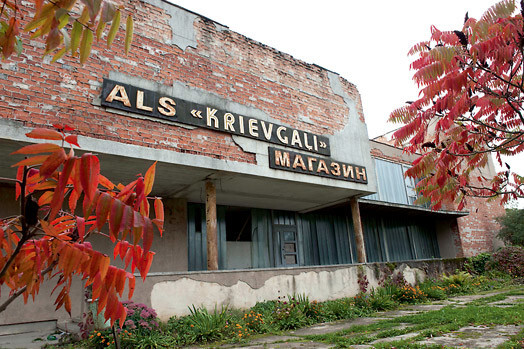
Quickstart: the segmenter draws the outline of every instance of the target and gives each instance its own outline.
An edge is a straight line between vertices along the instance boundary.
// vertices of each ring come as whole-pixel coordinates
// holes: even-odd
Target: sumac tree
[[[135,269],[145,278],[150,268],[154,254],[151,250],[155,226],[162,235],[164,217],[162,200],[148,197],[153,187],[156,163],[149,168],[146,173],[127,185],[114,184],[100,173],[99,159],[93,154],[87,153],[77,157],[72,147],[77,146],[77,136],[65,133],[72,130],[67,126],[54,125],[56,129],[35,129],[26,135],[31,138],[48,141],[59,141],[60,145],[49,142],[27,145],[14,153],[28,155],[17,163],[16,190],[16,197],[19,202],[20,214],[0,220],[0,286],[11,289],[9,297],[0,307],[1,313],[15,297],[22,295],[25,302],[31,297],[36,297],[45,278],[55,278],[56,309],[64,307],[66,311],[71,312],[70,288],[75,275],[84,280],[85,287],[91,286],[93,298],[98,300],[98,313],[105,309],[104,315],[106,320],[110,319],[112,325],[118,318],[123,325],[126,311],[120,300],[127,284],[129,299],[132,295],[135,287]],[[94,249],[88,240],[94,234],[104,236],[114,244],[114,257],[124,260],[125,269],[110,265],[110,257]],[[155,219],[148,218],[153,210]],[[154,204],[151,210],[150,201]]]
[[[25,13],[20,5],[21,0],[0,0],[0,53],[4,59],[9,57],[14,53],[21,53],[23,49],[22,31],[32,32],[31,38],[37,38],[41,37],[45,39],[45,54],[53,54],[52,61],[56,61],[68,52],[75,56],[79,54],[80,63],[84,63],[89,56],[94,39],[100,40],[105,32],[107,47],[111,45],[116,36],[120,26],[122,13],[122,8],[106,0],[59,0],[55,1],[49,0],[29,0],[33,5],[34,11],[30,13]],[[126,18],[126,32],[124,43],[126,53],[129,51],[133,35],[133,21],[130,15]]]
[[[503,204],[509,200],[524,197],[524,177],[512,172],[510,166],[504,163],[502,156],[513,156],[524,151],[524,124],[523,53],[524,41],[523,0],[518,11],[514,0],[504,0],[489,8],[479,20],[466,16],[462,29],[453,31],[441,31],[432,26],[430,39],[415,45],[408,53],[416,58],[410,66],[415,72],[413,79],[420,88],[419,98],[396,110],[390,116],[390,121],[405,124],[393,134],[397,144],[403,146],[407,152],[420,155],[406,174],[411,177],[422,179],[417,186],[427,202],[431,201],[433,209],[438,209],[446,199],[458,203],[458,209],[462,209],[468,196],[492,198],[501,196]],[[488,165],[488,157],[494,154],[502,169],[493,179],[483,175],[482,169]]]

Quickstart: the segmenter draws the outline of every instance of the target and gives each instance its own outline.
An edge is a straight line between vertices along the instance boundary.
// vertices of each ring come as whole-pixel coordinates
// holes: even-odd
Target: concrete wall
[[[359,292],[358,272],[363,269],[372,287],[376,287],[380,279],[391,272],[390,266],[395,264],[395,272],[400,271],[409,283],[413,284],[418,280],[422,280],[427,276],[435,276],[444,272],[452,272],[461,265],[462,260],[435,260],[400,262],[391,264],[379,263],[364,265],[348,265],[275,269],[183,273],[150,275],[142,285],[137,286],[138,294],[135,300],[149,304],[156,310],[163,321],[174,315],[185,315],[189,313],[189,305],[203,306],[210,310],[225,305],[242,309],[253,306],[258,301],[268,300],[294,293],[304,293],[312,300],[322,301],[354,296]]]

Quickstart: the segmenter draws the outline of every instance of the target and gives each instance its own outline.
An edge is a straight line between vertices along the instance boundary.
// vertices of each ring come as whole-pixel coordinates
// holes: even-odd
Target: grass
[[[455,331],[467,326],[520,325],[524,324],[524,304],[518,303],[510,307],[504,308],[489,306],[489,302],[501,301],[512,295],[524,295],[524,290],[517,289],[475,300],[463,306],[451,305],[446,306],[441,309],[418,314],[403,316],[391,319],[383,320],[367,325],[356,325],[344,330],[334,333],[307,336],[306,339],[321,342],[333,344],[340,348],[346,348],[352,345],[368,344],[378,339],[393,337],[410,333],[418,333],[412,338],[384,343],[374,343],[375,348],[430,348],[434,346],[419,345],[416,342],[428,337],[434,337]],[[504,344],[503,348],[520,347],[524,338],[524,330]],[[459,334],[465,337],[469,334]],[[407,325],[402,328],[401,325]]]

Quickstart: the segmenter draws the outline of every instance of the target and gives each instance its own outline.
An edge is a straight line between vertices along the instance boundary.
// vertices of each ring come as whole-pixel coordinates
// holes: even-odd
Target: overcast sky
[[[317,1],[307,0],[250,0],[170,0],[181,6],[229,27],[232,30],[291,55],[308,63],[314,63],[335,72],[356,85],[361,95],[370,138],[378,136],[398,127],[398,125],[387,123],[388,116],[395,108],[403,106],[406,101],[417,99],[418,90],[413,82],[409,65],[413,59],[407,56],[407,52],[413,45],[430,37],[430,26],[434,25],[441,30],[461,30],[465,14],[469,11],[469,17],[479,18],[496,0],[448,0],[428,1],[424,0],[374,1],[332,0]],[[517,172],[524,174],[524,157],[520,157],[521,161],[511,160],[512,168],[520,168]]]

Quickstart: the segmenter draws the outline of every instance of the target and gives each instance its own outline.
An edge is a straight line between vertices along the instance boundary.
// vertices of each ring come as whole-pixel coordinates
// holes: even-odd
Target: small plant
[[[242,319],[244,321],[245,325],[251,332],[256,333],[264,333],[265,331],[265,324],[263,316],[261,313],[256,313],[256,312],[252,310],[249,312],[245,313]]]
[[[321,316],[324,321],[329,321],[345,319],[350,319],[358,317],[367,312],[367,309],[363,309],[355,307],[355,303],[353,298],[344,298],[325,302],[322,305],[322,312]]]
[[[132,301],[125,301],[121,303],[123,304],[127,311],[127,316],[121,330],[117,319],[117,323],[115,326],[117,333],[123,330],[144,332],[149,333],[149,332],[159,330],[160,326],[157,318],[157,314],[155,310],[141,303],[135,303]]]
[[[370,295],[369,302],[371,308],[376,311],[380,311],[394,309],[397,305],[388,289],[381,287],[373,290]]]
[[[437,300],[443,300],[447,298],[446,287],[440,285],[440,284],[433,280],[428,279],[420,284],[419,285],[421,291],[425,293],[428,299]]]
[[[447,275],[443,275],[441,279],[441,282],[446,286],[455,285],[462,288],[467,286],[471,284],[473,278],[472,278],[471,274],[468,273],[464,271],[460,271],[459,273],[458,270],[455,274]]]
[[[358,285],[359,285],[359,289],[361,293],[366,293],[368,289],[369,285],[369,282],[362,266],[359,266],[357,277]]]
[[[305,305],[291,296],[291,298],[287,301],[279,299],[275,305],[274,313],[273,317],[273,321],[277,328],[281,330],[287,330],[299,328],[304,326],[308,324],[308,320],[306,315],[303,310]]]
[[[416,286],[406,285],[401,287],[400,287],[398,295],[396,296],[396,300],[401,303],[416,303],[425,300],[428,296],[421,290],[419,286]]]
[[[190,314],[186,319],[188,325],[189,323],[189,329],[194,335],[195,341],[201,341],[206,342],[221,339],[223,336],[225,331],[229,332],[231,329],[231,325],[228,319],[227,306],[223,307],[219,312],[215,306],[214,313],[210,313],[204,308],[197,308],[193,305],[190,309]]]

